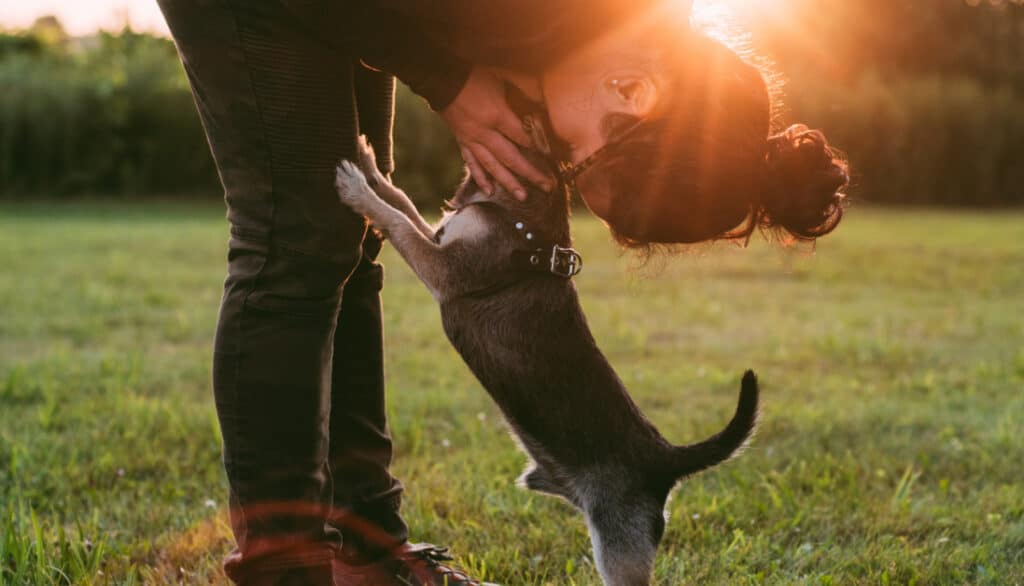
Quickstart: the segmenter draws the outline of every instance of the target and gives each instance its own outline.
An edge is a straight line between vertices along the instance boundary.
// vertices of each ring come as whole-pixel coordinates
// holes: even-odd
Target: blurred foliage
[[[986,205],[1024,204],[1024,165],[1019,163],[1024,150],[1024,94],[1016,93],[1007,86],[989,88],[972,78],[925,76],[888,79],[869,73],[850,85],[805,84],[789,98],[797,118],[827,131],[830,140],[848,154],[854,169],[855,196],[875,202],[956,205]]]
[[[400,83],[396,99],[395,138],[396,171],[394,177],[396,184],[401,186],[417,204],[426,204],[434,206],[451,196],[464,175],[464,166],[455,140],[441,119],[427,107],[425,102]]]
[[[85,39],[69,39],[52,19],[43,19],[32,30],[18,34],[0,34],[0,130],[0,196],[63,195],[88,193],[123,194],[216,193],[221,191],[186,78],[171,41],[126,30],[113,34],[104,32]],[[452,192],[462,175],[462,166],[454,140],[424,102],[403,87],[399,93],[396,122],[398,172],[395,178],[426,203],[434,204]]]
[[[998,205],[1024,203],[1024,166],[1014,163],[1024,148],[1024,6],[1019,0],[762,0],[738,3],[735,20],[750,36],[752,46],[785,73],[783,122],[802,121],[825,130],[835,144],[847,152],[855,170],[858,199],[881,202]],[[180,64],[170,41],[126,30],[77,40],[68,37],[55,19],[42,19],[30,31],[0,34],[0,171],[0,195],[19,196],[89,193],[209,193],[219,191],[215,172]],[[396,122],[397,180],[424,203],[433,205],[449,194],[463,172],[456,146],[443,125],[420,99],[403,88],[399,93]]]
[[[736,14],[739,24],[753,35],[756,48],[771,55],[788,75],[823,76],[837,82],[854,80],[861,75],[875,71],[897,76],[932,75],[973,78],[987,84],[1012,84],[1020,91],[1024,86],[1024,0],[816,0],[744,0],[749,6]]]
[[[733,12],[736,28],[747,33],[746,45],[784,75],[782,124],[798,121],[824,129],[832,142],[848,154],[855,172],[855,197],[876,202],[987,205],[1024,203],[1024,168],[1018,161],[1024,150],[1024,0],[753,0]]]
[[[117,34],[103,33],[75,44],[71,41],[26,43],[27,50],[9,52],[0,63],[0,133],[0,191],[10,194],[68,194],[86,192],[119,193],[149,193],[216,189],[216,176],[183,72],[171,42],[127,31]]]

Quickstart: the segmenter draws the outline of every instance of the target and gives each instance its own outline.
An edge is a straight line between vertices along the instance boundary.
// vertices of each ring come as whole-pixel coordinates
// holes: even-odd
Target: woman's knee
[[[229,247],[229,260],[226,297],[230,297],[245,307],[261,311],[311,317],[332,316],[337,310],[343,286],[358,264],[362,256],[360,243],[340,243],[332,250],[313,252],[299,249],[287,243],[274,240],[259,242],[232,237]]]

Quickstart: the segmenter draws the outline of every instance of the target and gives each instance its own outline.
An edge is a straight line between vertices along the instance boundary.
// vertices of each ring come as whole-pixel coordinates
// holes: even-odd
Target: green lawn
[[[756,240],[748,251],[723,243],[640,268],[618,254],[598,224],[582,217],[576,222],[578,245],[588,264],[577,283],[595,335],[642,407],[667,437],[679,443],[702,438],[723,426],[733,408],[742,369],[756,368],[763,382],[763,420],[754,444],[741,458],[685,483],[670,503],[671,519],[656,572],[660,584],[1023,584],[1024,569],[1024,214],[854,209],[838,232],[810,251],[786,251]],[[217,205],[92,203],[66,206],[0,204],[0,584],[221,582],[219,559],[229,547],[217,426],[209,384],[211,341],[224,270],[227,228]],[[396,470],[408,487],[404,510],[416,539],[452,545],[464,566],[504,584],[597,584],[582,519],[561,502],[524,492],[512,484],[524,463],[490,401],[443,337],[435,304],[390,249],[386,297],[390,414],[398,450]]]

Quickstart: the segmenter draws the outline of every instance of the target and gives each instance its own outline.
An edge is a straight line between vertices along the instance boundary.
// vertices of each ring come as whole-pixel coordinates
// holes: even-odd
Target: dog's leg
[[[374,151],[366,139],[365,135],[359,136],[358,153],[359,168],[363,173],[369,186],[381,199],[394,208],[406,215],[415,227],[430,240],[434,238],[435,230],[423,218],[409,197],[400,189],[393,185],[390,180],[381,173],[376,163]]]
[[[558,496],[564,496],[567,491],[564,486],[544,469],[537,466],[535,466],[522,474],[518,480],[521,485],[531,490]]]
[[[429,234],[418,228],[408,215],[396,209],[380,198],[369,186],[363,174],[356,165],[348,161],[342,161],[337,170],[336,185],[340,199],[357,213],[367,217],[386,234],[394,247],[439,301],[443,292],[449,290],[451,272],[447,258],[438,245],[431,240],[432,232],[428,227]]]

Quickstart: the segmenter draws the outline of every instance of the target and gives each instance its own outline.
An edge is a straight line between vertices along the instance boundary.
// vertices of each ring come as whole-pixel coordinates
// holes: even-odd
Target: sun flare
[[[724,28],[741,26],[747,29],[765,27],[775,28],[793,23],[797,16],[798,3],[791,0],[694,0],[692,8],[692,21],[694,25],[705,30],[717,31]]]

